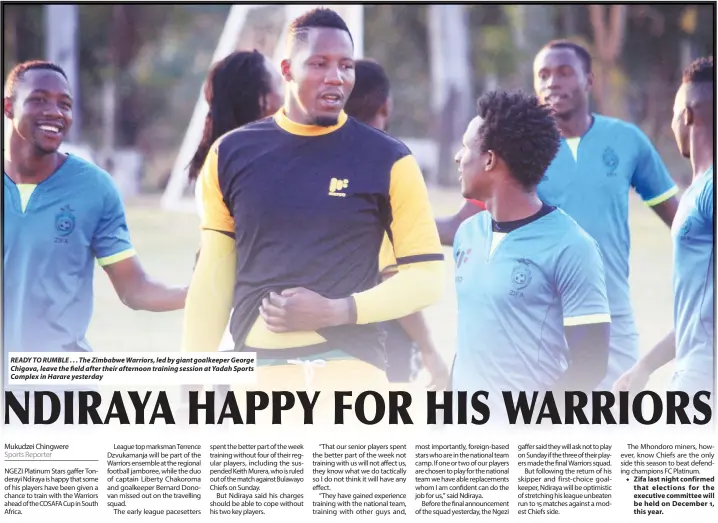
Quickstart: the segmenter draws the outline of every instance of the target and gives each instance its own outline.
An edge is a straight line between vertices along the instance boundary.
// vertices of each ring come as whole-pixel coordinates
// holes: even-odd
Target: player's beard
[[[36,143],[32,145],[34,145],[34,152],[35,157],[41,157],[49,155],[56,153],[59,147],[57,147],[53,149],[43,147]]]
[[[570,121],[577,112],[575,108],[571,109],[565,110],[559,113],[554,110],[553,113],[553,117],[557,120],[567,122],[565,121]]]
[[[315,126],[324,127],[329,127],[334,126],[338,124],[338,116],[319,116],[315,118],[314,123]]]
[[[680,152],[683,158],[689,160],[691,159],[690,149],[691,148],[687,146],[683,146],[680,148]]]
[[[40,158],[44,156],[50,155],[55,153],[59,149],[60,145],[54,146],[53,145],[47,146],[43,146],[41,143],[41,139],[38,134],[33,134],[31,139],[29,140],[33,147],[33,152],[35,157]]]
[[[689,141],[687,137],[679,136],[677,138],[679,152],[683,158],[690,160],[691,158]]]

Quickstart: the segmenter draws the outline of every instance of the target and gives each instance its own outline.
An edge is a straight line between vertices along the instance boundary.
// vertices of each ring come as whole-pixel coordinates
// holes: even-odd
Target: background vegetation
[[[635,121],[654,140],[679,183],[685,180],[688,167],[677,157],[669,128],[673,97],[683,67],[694,57],[713,53],[715,34],[713,4],[595,5],[471,5],[464,6],[469,39],[473,98],[491,87],[531,89],[531,61],[537,49],[551,38],[571,38],[586,44],[594,54],[597,79],[594,102],[597,111]],[[83,5],[79,6],[79,109],[82,115],[79,140],[95,148],[101,147],[107,119],[102,97],[108,84],[114,87],[114,147],[138,149],[144,157],[143,186],[149,191],[163,188],[185,131],[229,9],[229,5]],[[396,112],[391,131],[398,136],[428,138],[437,135],[431,105],[431,65],[427,22],[429,5],[365,5],[365,55],[379,60],[387,68],[393,84]],[[44,56],[44,14],[42,5],[3,5],[4,77],[15,62]],[[279,7],[269,6],[254,11],[237,45],[272,53],[284,22]]]

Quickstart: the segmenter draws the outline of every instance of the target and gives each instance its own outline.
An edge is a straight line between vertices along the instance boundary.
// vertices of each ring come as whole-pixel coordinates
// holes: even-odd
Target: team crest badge
[[[611,147],[607,147],[604,151],[602,158],[605,166],[609,169],[608,176],[615,176],[615,171],[619,164],[619,160],[617,155]]]
[[[530,283],[532,279],[532,275],[529,260],[521,259],[513,270],[511,276],[512,285],[515,290],[521,290],[527,287]]]
[[[679,232],[680,237],[684,237],[688,235],[691,229],[692,225],[692,221],[690,217],[691,216],[687,217],[681,228]]]
[[[74,212],[69,205],[61,208],[60,213],[56,216],[55,221],[56,232],[59,236],[64,237],[68,236],[74,231],[76,220],[74,214]]]
[[[469,249],[465,251],[463,250],[459,250],[456,255],[456,267],[457,269],[461,267],[464,263],[468,262],[469,256],[471,253],[471,249]]]

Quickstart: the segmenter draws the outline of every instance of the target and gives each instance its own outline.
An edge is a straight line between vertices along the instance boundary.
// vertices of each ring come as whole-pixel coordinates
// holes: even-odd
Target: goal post
[[[181,204],[188,181],[188,165],[201,139],[204,123],[208,108],[204,95],[204,82],[203,82],[185,135],[177,155],[168,183],[161,200],[161,207],[167,209],[172,209]],[[237,40],[246,20],[250,10],[259,6],[249,5],[232,5],[216,48],[210,66],[233,52],[236,48]]]

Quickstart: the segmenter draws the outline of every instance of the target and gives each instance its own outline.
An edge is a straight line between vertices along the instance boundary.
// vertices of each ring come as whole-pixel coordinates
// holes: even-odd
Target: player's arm
[[[675,359],[676,353],[676,344],[675,331],[671,331],[630,369],[617,380],[613,388],[614,392],[643,390],[652,373]],[[699,214],[711,227],[714,222],[714,199],[713,180],[710,179],[696,201]]]
[[[427,307],[440,299],[445,285],[445,274],[444,259],[425,183],[418,164],[412,155],[407,155],[396,162],[392,168],[389,193],[392,216],[390,227],[397,269],[396,275],[373,288],[353,296],[356,309],[356,323],[360,324],[380,322],[404,317]]]
[[[435,348],[431,337],[429,329],[422,312],[418,311],[407,316],[400,318],[397,320],[411,340],[416,343],[422,353],[426,353],[435,352]]]
[[[391,234],[397,265],[397,275],[368,290],[341,299],[327,299],[308,289],[287,289],[280,294],[272,293],[263,301],[260,312],[269,330],[276,332],[311,330],[347,324],[363,324],[376,323],[400,318],[421,310],[439,300],[445,285],[445,274],[443,256],[424,180],[414,156],[407,155],[396,162],[392,168],[389,193],[392,212]]]
[[[584,324],[564,327],[565,335],[569,349],[569,365],[566,371],[553,387],[558,391],[590,391],[598,385],[605,375],[607,368],[610,331],[610,322],[600,322],[593,324]]]
[[[103,204],[103,213],[92,240],[92,248],[100,264],[108,275],[119,298],[125,305],[135,310],[142,310],[158,312],[177,310],[183,308],[187,291],[185,287],[175,287],[167,286],[150,278],[144,270],[130,240],[124,208],[120,195],[113,183],[109,181]]]
[[[400,325],[407,335],[417,346],[420,352],[422,363],[429,372],[431,376],[430,388],[443,389],[448,385],[449,375],[446,367],[434,344],[427,322],[422,311],[397,319]],[[384,265],[380,252],[380,267],[383,267],[381,274],[382,280],[388,279],[396,274],[396,261],[393,256],[393,249],[387,237],[386,243],[391,251],[391,260],[388,265]],[[382,251],[386,248],[382,245]]]
[[[212,352],[218,349],[232,308],[233,292],[236,276],[236,248],[234,238],[234,221],[224,201],[218,181],[218,148],[216,144],[211,149],[197,183],[202,184],[200,212],[201,228],[201,247],[188,292],[183,327],[182,352]]]
[[[652,207],[654,211],[668,227],[671,227],[678,207],[678,201],[676,197],[672,197],[667,200]]]
[[[592,391],[601,381],[607,372],[610,331],[610,312],[607,296],[603,261],[598,246],[588,235],[581,235],[559,253],[556,274],[556,285],[561,298],[564,319],[564,331],[569,350],[569,360],[567,369],[554,386],[555,391]]]
[[[442,358],[434,344],[425,318],[422,312],[420,311],[401,318],[397,320],[402,328],[412,340],[416,343],[419,350],[422,365],[429,373],[431,380],[428,386],[431,389],[443,390],[449,385],[449,372]]]
[[[133,256],[121,261],[103,266],[111,281],[118,296],[125,305],[132,309],[156,312],[162,312],[178,310],[184,308],[187,292],[187,287],[181,286],[168,286],[156,281],[149,277],[142,267],[138,256]]]
[[[452,246],[454,241],[455,235],[461,223],[472,216],[485,209],[483,203],[473,200],[465,200],[464,203],[457,213],[449,217],[437,218],[436,222],[441,244],[447,246]]]
[[[422,313],[420,311],[398,319],[398,321],[406,333],[418,346],[423,351],[433,351],[434,349],[429,330]],[[398,270],[398,266],[393,246],[386,234],[380,250],[379,261],[381,280],[385,281],[397,274]]]
[[[671,331],[630,369],[617,379],[612,388],[613,393],[617,394],[622,391],[639,391],[644,389],[652,373],[673,360],[676,354],[676,347],[675,332]]]
[[[643,390],[653,372],[675,359],[676,353],[676,347],[675,330],[667,335],[632,367],[616,381],[613,388],[614,392]],[[711,178],[697,200],[697,209],[704,220],[712,227],[714,220],[714,197],[713,182]]]
[[[645,355],[636,363],[649,375],[673,360],[676,354],[676,344],[675,331],[671,331]]]
[[[671,228],[672,223],[678,207],[678,200],[676,196],[678,192],[678,187],[670,176],[664,163],[657,151],[646,135],[636,127],[637,145],[639,152],[634,172],[631,180],[631,184],[647,205]]]

